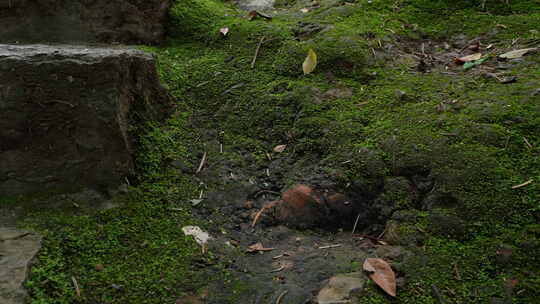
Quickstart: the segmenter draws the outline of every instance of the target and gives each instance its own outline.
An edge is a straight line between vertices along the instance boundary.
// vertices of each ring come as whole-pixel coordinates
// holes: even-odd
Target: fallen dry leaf
[[[364,270],[370,272],[369,276],[372,280],[388,294],[394,297],[396,296],[396,281],[395,274],[390,266],[387,262],[382,259],[378,258],[369,258],[364,261],[363,268]]]
[[[277,153],[281,153],[282,152],[286,149],[286,145],[279,145],[275,147],[274,147],[273,151]]]
[[[468,62],[477,60],[481,58],[482,56],[482,54],[480,53],[476,53],[474,54],[458,58],[455,58],[455,62],[458,64],[462,64]]]
[[[519,58],[530,52],[538,50],[537,48],[525,48],[527,49],[523,49],[515,50],[499,55],[500,58],[509,59],[514,59]]]
[[[267,248],[263,246],[261,242],[258,242],[258,243],[251,245],[247,248],[246,252],[255,252],[270,251],[275,249],[273,248]]]
[[[220,30],[219,30],[222,35],[225,36],[228,34],[229,30],[229,28],[227,27],[222,27],[224,28],[220,28]]]
[[[313,49],[309,49],[308,52],[308,54],[303,64],[303,67],[304,75],[312,73],[315,69],[317,65],[317,56]]]

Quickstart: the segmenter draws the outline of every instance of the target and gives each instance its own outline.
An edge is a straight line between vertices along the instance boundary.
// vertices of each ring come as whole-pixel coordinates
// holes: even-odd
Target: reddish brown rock
[[[264,207],[268,210],[267,215],[282,223],[292,226],[303,228],[312,226],[321,221],[324,217],[324,211],[325,207],[321,198],[317,192],[312,188],[306,185],[297,185],[282,194],[282,199],[268,204]]]

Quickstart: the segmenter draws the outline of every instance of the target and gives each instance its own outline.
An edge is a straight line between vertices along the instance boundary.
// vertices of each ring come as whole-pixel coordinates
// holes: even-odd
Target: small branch
[[[251,68],[253,69],[255,67],[255,63],[257,59],[262,43],[264,42],[265,36],[263,36],[260,40],[255,51],[255,53],[253,59],[251,63]]]
[[[286,268],[283,266],[280,267],[271,271],[272,272],[278,272],[283,270],[284,269]]]
[[[387,230],[388,225],[387,227],[386,225],[384,229],[377,237],[377,239],[382,240],[382,238],[386,232]]]
[[[512,185],[512,189],[517,189],[528,185],[532,183],[534,181],[531,179],[527,181],[521,184],[520,184],[513,186]]]
[[[358,216],[357,216],[354,224],[353,227],[351,234],[352,235],[354,235],[354,233],[358,223],[360,215],[360,214],[359,212]]]
[[[73,275],[71,278],[74,286],[75,288],[76,293],[77,297],[81,297],[81,292],[77,281],[75,277]]]
[[[72,108],[73,108],[76,106],[68,102],[60,100],[51,100],[47,102],[45,102],[46,104],[53,103],[57,103],[70,106]]]
[[[288,292],[287,290],[283,292],[279,295],[279,296],[276,301],[276,304],[280,304],[280,303],[282,299]]]
[[[461,281],[461,277],[457,264],[458,263],[454,263],[454,267],[453,267],[456,279],[460,281]]]
[[[533,147],[528,140],[524,137],[523,138],[523,139],[525,143],[529,149],[532,149]]]
[[[340,244],[333,244],[335,245],[330,245],[318,247],[318,249],[326,249],[339,247],[343,246]]]
[[[198,168],[196,172],[196,174],[200,173],[201,172],[204,165],[206,161],[207,153],[208,152],[204,152],[204,153]]]
[[[264,211],[265,211],[266,207],[262,207],[260,211],[258,211],[254,218],[252,222],[251,227],[255,227],[256,224],[258,220]]]

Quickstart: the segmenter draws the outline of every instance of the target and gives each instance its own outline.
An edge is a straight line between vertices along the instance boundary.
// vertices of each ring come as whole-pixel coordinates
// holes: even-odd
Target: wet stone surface
[[[237,3],[239,8],[250,11],[254,10],[258,10],[260,11],[272,9],[274,5],[275,0],[239,0]]]
[[[5,304],[25,304],[26,292],[23,287],[23,282],[26,280],[30,265],[32,260],[37,253],[41,246],[41,236],[27,231],[10,228],[0,228],[0,303]]]

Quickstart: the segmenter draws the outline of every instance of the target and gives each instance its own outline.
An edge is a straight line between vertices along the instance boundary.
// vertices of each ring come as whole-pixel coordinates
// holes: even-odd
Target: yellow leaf
[[[308,54],[303,64],[303,71],[305,75],[309,74],[315,70],[317,63],[317,56],[313,49],[309,49]]]

